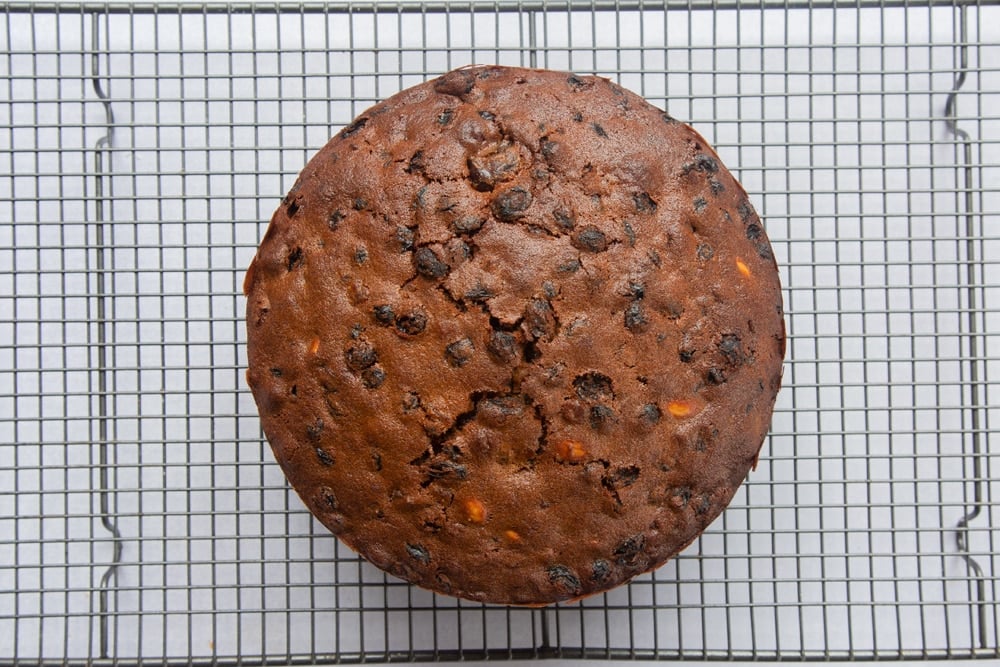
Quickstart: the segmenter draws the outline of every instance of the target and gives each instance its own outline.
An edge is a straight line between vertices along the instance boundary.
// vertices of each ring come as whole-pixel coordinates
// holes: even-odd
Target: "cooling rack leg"
[[[538,68],[537,45],[537,12],[532,12],[527,13],[528,25],[528,36],[529,42],[527,46],[528,48],[529,67],[534,68]]]
[[[973,503],[956,525],[956,542],[968,569],[976,581],[975,589],[977,614],[976,626],[979,648],[987,648],[987,607],[985,577],[980,565],[971,554],[968,539],[968,525],[981,514],[984,500],[983,457],[980,426],[980,394],[985,388],[980,386],[978,340],[976,276],[975,215],[974,211],[972,142],[968,133],[957,125],[956,112],[958,94],[966,82],[968,70],[968,18],[966,5],[958,7],[959,15],[959,70],[945,106],[946,123],[949,130],[962,146],[962,162],[955,167],[960,175],[962,209],[958,212],[964,217],[966,242],[966,295],[968,303],[966,322],[969,363],[971,458],[973,473]]]
[[[107,287],[105,276],[105,224],[107,212],[105,204],[106,184],[111,166],[110,153],[112,145],[114,119],[109,96],[101,85],[99,49],[100,31],[100,16],[94,12],[91,16],[92,24],[91,83],[94,91],[102,103],[105,114],[105,134],[95,143],[93,164],[96,253],[95,290],[97,350],[98,407],[99,467],[99,504],[102,525],[113,538],[112,560],[101,577],[99,591],[99,649],[101,658],[109,658],[109,600],[112,582],[116,575],[122,552],[119,530],[112,514],[109,469],[110,453],[108,395],[108,344],[106,329],[108,325],[106,309]]]
[[[535,648],[537,654],[539,658],[551,657],[555,654],[555,650],[551,635],[550,618],[551,610],[547,609],[536,610],[538,615],[540,635],[540,642]]]

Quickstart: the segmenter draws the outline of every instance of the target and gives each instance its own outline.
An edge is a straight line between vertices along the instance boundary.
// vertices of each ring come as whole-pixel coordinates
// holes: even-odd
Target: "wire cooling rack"
[[[45,4],[0,3],[0,572],[0,664],[257,664],[525,657],[772,659],[998,657],[1000,418],[1000,9],[995,2],[810,1],[560,2],[489,3]],[[306,161],[338,128],[375,101],[436,74],[470,62],[544,66],[606,75],[698,126],[738,174],[765,220],[782,273],[790,343],[782,389],[762,461],[723,516],[683,556],[628,586],[589,600],[543,611],[484,606],[433,596],[387,577],[346,550],[312,519],[286,484],[266,445],[245,383],[242,277],[271,213]]]

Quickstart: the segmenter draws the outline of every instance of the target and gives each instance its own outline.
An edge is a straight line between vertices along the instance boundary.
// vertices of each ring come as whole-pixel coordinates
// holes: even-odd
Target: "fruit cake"
[[[498,66],[466,67],[408,89],[370,108],[339,133],[311,159],[275,213],[246,276],[249,382],[276,459],[308,508],[333,533],[379,568],[433,591],[485,602],[539,606],[605,591],[661,565],[694,540],[728,503],[759,457],[781,381],[785,339],[778,269],[767,235],[744,190],[697,131],[605,78]]]

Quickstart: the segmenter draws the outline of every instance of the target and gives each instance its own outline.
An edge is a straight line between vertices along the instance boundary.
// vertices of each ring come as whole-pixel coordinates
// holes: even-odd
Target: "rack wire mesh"
[[[649,2],[497,1],[490,3],[0,3],[0,336],[0,664],[243,664],[519,657],[827,659],[998,657],[1000,447],[993,429],[999,418],[996,381],[1000,374],[1000,9],[995,2],[738,0]],[[304,163],[336,130],[378,98],[470,61],[540,66],[607,75],[699,127],[745,184],[766,222],[781,269],[790,338],[784,381],[762,463],[725,513],[689,551],[659,570],[604,596],[544,611],[482,606],[431,595],[386,576],[347,551],[310,518],[273,463],[245,386],[241,281],[266,221]]]

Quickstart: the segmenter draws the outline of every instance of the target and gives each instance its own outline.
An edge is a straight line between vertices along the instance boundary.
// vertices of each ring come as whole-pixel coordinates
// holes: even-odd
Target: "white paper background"
[[[954,148],[941,117],[956,69],[956,10],[915,8],[635,12],[401,14],[119,14],[99,17],[99,71],[114,114],[112,175],[105,179],[105,251],[97,248],[95,152],[105,116],[89,79],[93,44],[89,14],[13,13],[0,17],[0,160],[11,174],[0,178],[0,240],[0,342],[0,468],[0,658],[83,658],[99,652],[98,588],[113,549],[99,516],[97,257],[103,251],[106,279],[110,495],[123,550],[110,602],[110,649],[117,658],[309,656],[520,648],[539,645],[542,613],[548,615],[552,642],[564,647],[792,657],[968,652],[976,643],[969,571],[957,554],[954,528],[973,492],[964,229]],[[537,65],[607,75],[698,127],[746,186],[766,223],[782,271],[790,339],[785,376],[764,458],[729,510],[681,557],[624,589],[555,611],[486,609],[413,589],[356,560],[314,521],[287,487],[263,440],[244,376],[242,276],[273,209],[307,159],[341,126],[378,99],[468,61],[528,65],[533,30]],[[971,75],[958,102],[959,123],[974,138],[975,239],[979,358],[985,509],[969,531],[970,549],[985,572],[987,643],[997,647],[997,449],[998,297],[1000,142],[1000,10],[970,8]]]

